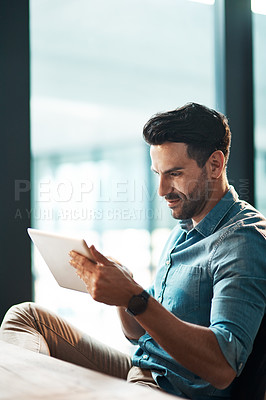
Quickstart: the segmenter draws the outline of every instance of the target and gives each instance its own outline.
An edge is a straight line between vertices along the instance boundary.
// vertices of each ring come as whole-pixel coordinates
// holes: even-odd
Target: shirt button
[[[166,263],[166,265],[169,265],[170,264],[170,260],[167,260]]]
[[[242,370],[241,369],[243,365],[243,363],[240,363],[239,368],[238,366],[238,370]]]
[[[146,360],[150,357],[147,355],[143,355],[142,359],[143,357],[143,360]]]
[[[158,299],[158,303],[159,301],[161,304],[162,300],[162,298],[161,295]]]

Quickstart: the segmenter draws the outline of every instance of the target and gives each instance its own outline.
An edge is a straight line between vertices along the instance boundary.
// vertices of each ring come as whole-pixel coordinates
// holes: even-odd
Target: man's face
[[[204,210],[208,202],[210,191],[210,185],[208,182],[208,176],[206,167],[200,168],[195,160],[188,157],[187,152],[187,145],[183,143],[167,142],[161,145],[151,145],[150,152],[152,163],[152,169],[159,177],[159,183],[158,194],[164,198],[172,212],[172,216],[176,219],[188,219],[192,218],[195,222],[199,222],[204,217]]]

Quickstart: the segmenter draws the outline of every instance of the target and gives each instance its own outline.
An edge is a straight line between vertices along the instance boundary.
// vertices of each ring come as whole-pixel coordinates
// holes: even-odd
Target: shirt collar
[[[229,190],[222,198],[204,218],[196,225],[194,229],[198,231],[201,234],[206,237],[210,235],[214,232],[216,228],[232,206],[238,200],[238,196],[233,186],[230,185]],[[180,227],[185,230],[189,230],[193,228],[191,220],[180,220]]]

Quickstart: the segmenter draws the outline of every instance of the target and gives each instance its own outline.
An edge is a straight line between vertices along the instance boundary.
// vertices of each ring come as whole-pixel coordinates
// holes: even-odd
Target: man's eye
[[[171,175],[169,176],[176,177],[181,175],[181,172],[173,172],[169,174]]]

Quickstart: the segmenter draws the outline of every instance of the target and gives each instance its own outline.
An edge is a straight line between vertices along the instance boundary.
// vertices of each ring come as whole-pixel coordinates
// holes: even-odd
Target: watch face
[[[140,295],[135,295],[137,296],[133,296],[130,300],[128,306],[129,311],[133,314],[136,315],[141,313],[144,312],[147,306],[147,299]]]

